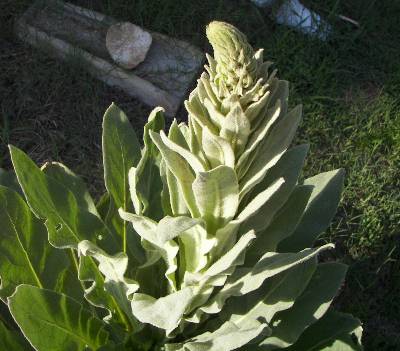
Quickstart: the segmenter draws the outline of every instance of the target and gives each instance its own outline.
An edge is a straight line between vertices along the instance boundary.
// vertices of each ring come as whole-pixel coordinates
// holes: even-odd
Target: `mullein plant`
[[[48,163],[39,169],[20,149],[10,147],[15,173],[1,172],[0,177],[0,269],[1,283],[0,296],[10,313],[3,311],[0,323],[0,350],[122,350],[209,351],[250,350],[360,350],[361,328],[359,320],[331,309],[330,305],[344,281],[347,266],[334,262],[317,263],[318,254],[334,245],[314,246],[316,238],[326,229],[336,210],[341,194],[343,179],[343,170],[326,172],[299,182],[299,177],[308,149],[308,145],[290,146],[301,118],[301,106],[288,109],[288,82],[278,79],[269,61],[264,61],[262,50],[254,51],[243,34],[230,24],[214,21],[207,27],[207,36],[214,50],[214,57],[207,56],[208,64],[185,104],[188,114],[188,123],[172,122],[167,134],[164,130],[163,108],[153,109],[145,126],[142,148],[124,113],[114,103],[105,113],[103,127],[103,158],[106,193],[96,205],[81,179],[61,163]]]

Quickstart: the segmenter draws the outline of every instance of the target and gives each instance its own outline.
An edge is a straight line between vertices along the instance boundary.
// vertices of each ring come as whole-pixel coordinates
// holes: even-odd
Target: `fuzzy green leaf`
[[[116,208],[122,208],[127,211],[131,209],[132,205],[129,197],[130,193],[129,190],[128,175],[130,168],[136,166],[141,157],[140,145],[135,133],[129,121],[124,112],[119,109],[114,103],[105,112],[103,123],[102,147],[103,151],[104,178],[107,191],[110,194],[112,201]],[[117,232],[121,239],[120,250],[126,253],[128,250],[128,234],[132,235],[134,233],[128,233],[127,223],[121,220],[120,227],[120,232]]]
[[[248,158],[248,162],[237,168],[240,181],[240,186],[241,192],[247,193],[248,189],[252,189],[255,185],[261,182],[268,170],[279,160],[291,143],[301,119],[301,108],[297,107],[287,114],[282,116],[275,124],[269,136],[258,146],[253,154],[253,156]]]
[[[187,351],[222,351],[220,350],[228,351],[235,350],[245,345],[258,336],[267,328],[266,324],[256,322],[249,328],[241,328],[231,322],[227,322],[214,332],[207,332],[196,337],[192,340],[183,343],[182,347],[178,350]]]
[[[225,166],[220,166],[208,172],[201,172],[197,174],[192,186],[196,203],[202,217],[205,221],[209,232],[215,232],[218,228],[222,227],[233,218],[237,210],[239,198],[238,195],[238,184],[236,175],[232,168]]]
[[[0,276],[1,280],[0,297],[4,302],[7,297],[12,295],[17,286],[23,283],[51,289],[61,289],[64,276],[70,264],[67,255],[62,251],[56,249],[49,244],[47,240],[47,232],[45,227],[42,222],[34,217],[24,200],[13,190],[0,186],[0,221],[1,225],[0,238]]]
[[[33,350],[27,341],[20,332],[15,330],[11,330],[6,327],[0,319],[0,350],[19,351],[26,351]]]
[[[69,168],[62,164],[57,162],[46,163],[42,168],[42,171],[48,176],[54,179],[67,188],[74,194],[78,207],[85,209],[90,212],[97,216],[99,216],[97,209],[93,200],[91,196],[88,191],[86,186],[82,179],[74,173]]]
[[[306,330],[295,344],[286,349],[289,351],[316,351],[320,350],[327,351],[361,351],[361,337],[362,331],[361,322],[357,319],[348,314],[341,313],[333,311],[328,311],[324,316]],[[348,338],[352,333],[356,336],[355,340]]]
[[[230,142],[234,150],[236,155],[240,155],[243,151],[246,145],[250,132],[250,123],[239,102],[235,102],[232,107],[230,111],[224,119],[222,127],[220,132],[220,136],[221,136]]]
[[[270,224],[276,214],[286,202],[297,184],[298,180],[308,149],[308,145],[299,145],[285,152],[275,166],[272,167],[267,173],[262,181],[258,183],[244,199],[244,201],[248,198],[253,198],[263,191],[266,188],[274,183],[277,179],[284,178],[284,183],[265,205],[260,209],[260,215],[253,218],[250,224],[252,228],[259,232],[264,231]],[[243,192],[240,193],[241,199],[243,198]]]
[[[128,206],[129,193],[128,188],[128,172],[131,167],[136,166],[141,156],[140,149],[140,145],[135,133],[128,119],[123,111],[118,108],[115,104],[112,104],[105,113],[103,121],[103,136],[102,140],[103,152],[104,176],[106,189],[111,195],[117,207],[121,207],[127,210]]]
[[[11,156],[18,180],[22,188],[30,207],[37,217],[46,219],[45,223],[49,233],[49,241],[55,246],[59,248],[76,248],[79,242],[86,239],[95,242],[99,242],[108,238],[111,234],[104,225],[101,219],[91,213],[84,208],[80,208],[74,194],[63,185],[39,169],[27,155],[17,148],[10,146]]]
[[[241,297],[229,299],[223,309],[221,318],[232,321],[239,326],[246,327],[250,325],[254,320],[264,320],[268,323],[270,323],[275,314],[292,307],[299,295],[304,291],[316,269],[316,259],[311,259],[307,261],[270,278],[258,289],[253,292]]]
[[[17,289],[13,296],[9,297],[9,305],[10,311],[26,337],[37,351],[59,350],[61,351],[66,350],[77,351],[90,349],[95,350],[108,342],[108,333],[105,329],[105,324],[85,310],[79,303],[65,295],[28,285],[20,285]]]
[[[150,138],[150,131],[159,133],[164,127],[164,108],[158,107],[152,110],[144,127],[143,139],[144,143],[144,148],[142,151],[142,156],[137,166],[130,169],[128,177],[131,197],[136,213],[146,215],[156,220],[163,218],[161,203],[161,192],[163,187],[163,183],[160,174],[160,167],[159,152],[156,146]]]
[[[258,233],[256,240],[246,253],[246,259],[245,266],[252,267],[265,252],[272,252],[277,251],[278,244],[287,237],[291,235],[296,228],[302,216],[305,209],[312,190],[312,186],[297,186],[286,203],[275,216],[269,226],[265,230]]]
[[[207,127],[205,127],[202,132],[202,147],[205,154],[212,168],[216,168],[220,165],[225,165],[234,168],[235,162],[235,156],[234,151],[230,143],[223,138],[211,133]]]
[[[306,261],[315,257],[320,252],[328,248],[333,248],[330,244],[314,249],[307,249],[297,253],[289,253],[285,254],[270,252],[265,254],[252,269],[246,268],[240,268],[236,270],[234,274],[230,276],[228,280],[221,290],[205,305],[201,309],[203,312],[216,314],[220,312],[225,302],[229,297],[245,295],[260,288],[265,280]]]
[[[115,299],[119,306],[128,317],[132,324],[136,324],[136,320],[133,318],[128,299],[132,294],[138,290],[139,286],[137,282],[124,276],[128,267],[128,259],[125,253],[120,253],[113,256],[109,255],[92,243],[88,241],[83,241],[78,244],[78,249],[81,254],[85,256],[90,256],[96,259],[99,264],[99,270],[105,276],[104,287]]]
[[[297,300],[291,309],[278,313],[274,318],[271,324],[272,330],[272,335],[260,343],[261,350],[272,350],[289,346],[296,342],[304,330],[309,326],[314,323],[325,314],[342,283],[347,269],[345,265],[337,263],[325,263],[319,265],[307,288]]]
[[[159,150],[166,164],[167,168],[171,171],[178,181],[182,194],[185,200],[186,204],[190,211],[193,217],[198,217],[198,211],[192,191],[192,184],[195,178],[192,170],[189,164],[180,154],[173,150],[164,143],[163,140],[159,134],[150,131],[150,135],[153,141]]]
[[[177,327],[184,313],[190,304],[193,298],[192,288],[185,288],[169,295],[156,299],[148,295],[138,293],[134,294],[131,303],[132,311],[136,318],[143,323],[148,323],[162,329],[166,330],[167,335]]]
[[[303,248],[312,246],[316,238],[327,228],[335,213],[339,202],[343,186],[344,171],[341,169],[323,173],[307,179],[302,184],[314,187],[309,200],[304,214],[299,224],[294,233],[282,242],[279,246],[279,251],[295,251],[302,250]]]

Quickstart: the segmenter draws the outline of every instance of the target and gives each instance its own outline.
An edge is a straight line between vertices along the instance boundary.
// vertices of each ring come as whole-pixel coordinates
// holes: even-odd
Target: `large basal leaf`
[[[0,234],[0,276],[1,280],[0,297],[3,301],[12,294],[17,286],[23,283],[29,284],[50,289],[62,289],[64,277],[70,264],[67,256],[65,252],[54,248],[47,242],[47,232],[45,227],[42,222],[33,216],[28,206],[18,193],[0,185],[0,221],[1,225]]]
[[[70,190],[74,195],[76,200],[79,207],[85,209],[90,212],[97,216],[99,216],[97,209],[93,200],[85,184],[81,178],[74,173],[69,168],[62,164],[57,162],[51,162],[46,164],[42,167],[42,171],[48,176],[54,179]]]
[[[296,342],[305,329],[314,323],[324,315],[328,309],[333,299],[336,295],[344,279],[347,268],[345,265],[338,263],[325,263],[319,265],[309,284],[302,294],[296,301],[292,308],[281,312],[275,316],[270,325],[272,329],[272,335],[260,343],[261,350],[273,350],[289,346]]]
[[[107,343],[109,337],[108,333],[105,329],[106,325],[86,310],[77,302],[66,295],[28,285],[20,285],[9,299],[9,306],[11,313],[26,337],[37,351],[47,351],[51,350],[60,351],[69,350],[73,351],[88,350],[86,349],[96,350]]]
[[[14,171],[7,171],[1,168],[0,169],[0,185],[4,186],[11,189],[15,191],[23,197],[23,193],[21,188],[19,184]]]
[[[344,170],[339,168],[338,170],[322,173],[313,177],[306,179],[303,184],[314,187],[309,200],[304,214],[298,226],[293,234],[282,242],[277,249],[282,252],[293,252],[301,250],[307,247],[311,247],[318,236],[327,228],[335,213],[339,202],[343,186]]]
[[[306,330],[295,344],[286,349],[288,351],[316,351],[320,350],[327,351],[362,351],[361,342],[362,331],[361,322],[357,319],[350,315],[333,311],[328,311],[324,316]],[[351,338],[352,333],[356,338]]]
[[[106,246],[108,252],[113,253],[117,251],[118,246],[111,233],[99,217],[79,206],[73,192],[53,178],[40,170],[26,154],[11,145],[10,149],[12,159],[17,176],[31,209],[38,217],[45,218],[50,243],[59,248],[71,248],[76,249],[80,241],[89,240],[102,247]],[[94,305],[106,308],[110,311],[117,311],[121,320],[125,320],[123,314],[119,309],[118,306],[103,289],[104,280],[92,258],[83,257],[79,263],[79,279],[96,282],[91,286],[85,289],[85,297]],[[76,265],[78,265],[74,252],[70,251]]]
[[[8,329],[5,325],[0,318],[0,350],[21,351],[28,351],[33,350],[31,346],[19,331],[13,330]]]
[[[27,155],[17,148],[10,146],[10,152],[18,180],[23,190],[30,207],[37,217],[46,219],[45,223],[49,234],[49,241],[55,246],[59,248],[76,248],[79,242],[86,239],[98,243],[107,239],[111,234],[104,225],[100,218],[83,208],[80,208],[76,199],[73,193],[60,183],[40,170]]]

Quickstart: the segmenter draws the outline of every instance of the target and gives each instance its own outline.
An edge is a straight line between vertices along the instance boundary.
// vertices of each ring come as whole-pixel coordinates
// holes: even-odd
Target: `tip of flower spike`
[[[253,49],[247,40],[246,36],[239,30],[232,25],[224,22],[214,21],[207,26],[206,33],[209,41],[213,48],[215,61],[209,59],[210,65],[209,76],[219,88],[226,86],[228,92],[241,95],[245,91],[251,89],[257,79],[258,66],[260,65]]]
[[[215,58],[218,60],[224,57],[236,58],[242,49],[244,54],[252,57],[254,53],[252,48],[249,44],[245,35],[235,27],[231,24],[219,21],[213,21],[207,26],[206,30],[206,34],[209,41],[213,48]]]

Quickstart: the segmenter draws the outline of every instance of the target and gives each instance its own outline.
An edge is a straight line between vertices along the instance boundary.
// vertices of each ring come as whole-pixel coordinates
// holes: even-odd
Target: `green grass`
[[[79,4],[169,35],[190,41],[204,50],[211,51],[204,37],[204,26],[213,19],[228,20],[246,33],[253,45],[265,48],[265,55],[275,62],[281,77],[292,82],[291,99],[293,105],[301,102],[304,106],[304,119],[296,142],[311,142],[311,149],[305,169],[305,176],[340,167],[345,168],[347,175],[342,203],[330,228],[321,239],[337,243],[336,258],[351,264],[346,284],[336,303],[341,309],[358,315],[364,322],[366,350],[396,350],[400,344],[400,260],[399,224],[400,220],[400,30],[400,3],[388,0],[303,1],[329,19],[335,29],[330,41],[323,42],[302,35],[292,30],[275,25],[267,16],[248,1],[220,0],[189,1],[179,0],[151,1],[103,0],[99,1],[73,1]],[[23,0],[5,0],[0,11],[0,166],[10,168],[10,163],[5,144],[11,143],[24,149],[39,163],[49,160],[59,160],[83,175],[93,193],[98,194],[103,191],[101,176],[101,117],[106,107],[114,100],[124,109],[139,133],[149,112],[148,108],[119,92],[109,88],[87,75],[79,64],[65,65],[19,43],[12,34],[12,22],[31,2]],[[356,28],[337,19],[339,13],[360,21],[360,27]]]

